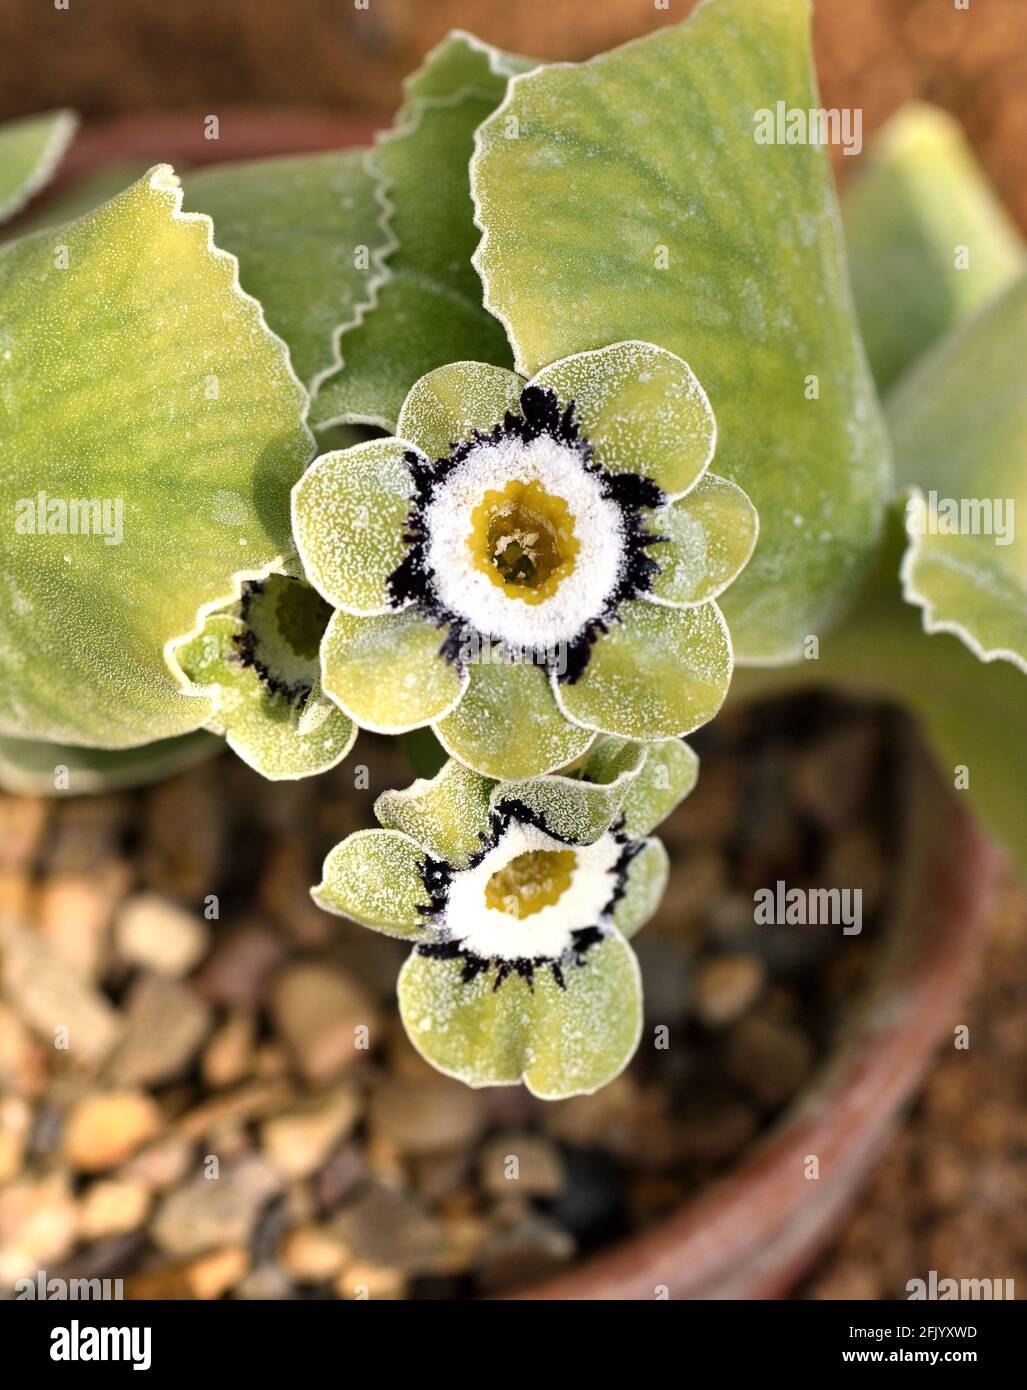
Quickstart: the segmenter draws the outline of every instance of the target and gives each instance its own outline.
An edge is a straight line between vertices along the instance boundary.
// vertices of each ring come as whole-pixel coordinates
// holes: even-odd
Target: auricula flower
[[[528,381],[505,369],[468,361],[439,368],[416,382],[402,406],[395,438],[377,439],[319,457],[293,490],[293,532],[308,579],[335,609],[320,649],[323,689],[359,726],[398,734],[429,723],[448,753],[486,776],[532,776],[564,766],[584,754],[598,731],[645,742],[677,738],[712,718],[726,694],[732,663],[730,638],[715,599],[745,564],[756,542],[757,515],[741,488],[708,472],[717,434],[710,402],[685,361],[646,342],[625,342],[554,362]]]
[[[350,751],[357,734],[355,726],[320,689],[318,650],[331,610],[311,587],[298,578],[273,574],[262,580],[243,583],[239,602],[208,614],[201,630],[173,654],[187,679],[212,697],[215,712],[209,728],[222,735],[241,758],[268,779],[294,779],[321,773],[336,765]]]
[[[667,878],[667,852],[649,833],[695,784],[698,759],[678,740],[646,746],[607,738],[595,745],[581,773],[503,782],[489,780],[451,759],[435,777],[380,796],[374,809],[383,828],[356,832],[330,851],[313,898],[324,909],[412,944],[413,951],[399,974],[400,1014],[413,1045],[435,1067],[474,1086],[525,1083],[534,1094],[549,1100],[598,1089],[621,1071],[638,1046],[643,1018],[638,963],[628,940],[656,911]]]

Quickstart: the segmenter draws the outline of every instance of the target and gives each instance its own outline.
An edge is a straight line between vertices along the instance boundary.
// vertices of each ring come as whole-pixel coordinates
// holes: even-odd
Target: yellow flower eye
[[[563,499],[547,492],[538,481],[525,482],[514,479],[501,491],[488,491],[472,514],[472,529],[467,539],[476,565],[510,597],[532,604],[538,604],[553,594],[563,580],[573,571],[580,544],[574,535],[574,519]]]
[[[485,895],[487,907],[505,913],[518,919],[522,919],[556,903],[569,887],[578,861],[573,850],[532,850],[519,855],[491,876],[486,886]]]

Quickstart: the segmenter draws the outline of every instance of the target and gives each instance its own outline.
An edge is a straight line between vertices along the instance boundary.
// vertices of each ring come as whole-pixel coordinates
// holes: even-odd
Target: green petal
[[[958,323],[981,308],[1023,273],[1025,259],[1022,239],[985,176],[955,119],[939,109],[918,103],[903,107],[877,132],[856,176],[846,182],[842,205],[854,297],[869,361],[881,392],[889,388],[914,361]],[[957,264],[956,247],[968,247],[968,264]]]
[[[730,641],[724,621],[714,602],[682,610],[635,599],[621,606],[621,619],[593,644],[587,666],[578,681],[556,685],[557,700],[568,717],[587,728],[644,741],[680,737],[710,720],[724,701],[731,676],[732,660]]]
[[[666,887],[669,873],[669,859],[665,848],[659,839],[649,839],[630,862],[624,893],[615,906],[613,916],[617,926],[626,938],[630,939],[654,914],[659,905]]]
[[[876,551],[889,487],[888,443],[854,315],[828,152],[819,144],[758,143],[756,117],[783,107],[807,112],[820,106],[811,60],[809,0],[707,0],[681,24],[666,26],[586,63],[545,65],[511,83],[505,102],[480,128],[469,177],[483,238],[475,254],[488,306],[507,327],[518,370],[527,375],[560,358],[629,338],[656,343],[687,360],[712,402],[718,424],[716,470],[745,489],[760,514],[761,535],[752,560],[724,602],[739,660],[796,660],[808,634],[820,633],[848,607]]]
[[[408,548],[403,538],[411,497],[411,477],[403,457],[410,447],[400,439],[376,439],[318,457],[292,490],[293,527],[297,546],[307,578],[334,606],[355,614],[381,614],[389,610],[386,580],[402,561]]]
[[[296,373],[312,392],[321,378],[340,367],[339,335],[358,322],[374,303],[375,294],[385,275],[383,260],[391,241],[383,226],[384,214],[378,195],[378,179],[366,168],[368,150],[350,150],[227,164],[184,176],[185,206],[212,215],[219,245],[239,256],[242,287],[263,304],[269,326],[287,342]]]
[[[654,596],[665,602],[678,605],[696,604],[716,597],[729,586],[750,559],[758,534],[758,517],[747,495],[735,484],[712,474],[706,474],[687,496],[656,512],[648,526],[651,532],[668,538],[668,543],[655,545],[649,551],[660,567],[652,591]]]
[[[425,852],[412,840],[398,831],[373,829],[355,832],[333,848],[325,859],[321,882],[311,889],[311,895],[320,908],[391,936],[415,940],[425,934],[425,916],[417,909],[430,903],[420,875]]]
[[[239,662],[235,642],[243,627],[236,614],[220,612],[208,618],[201,633],[175,653],[186,676],[199,686],[216,685],[214,726],[224,733],[230,747],[250,766],[271,780],[292,780],[321,773],[337,765],[351,749],[357,732],[352,722],[318,690],[316,653],[310,665],[311,693],[298,704],[268,690],[255,668]],[[279,582],[295,584],[295,579]]]
[[[690,746],[679,740],[665,740],[648,746],[644,767],[628,788],[623,807],[625,833],[630,840],[643,838],[662,822],[693,789],[698,778],[699,759]]]
[[[404,790],[388,790],[377,799],[374,807],[375,815],[383,826],[403,832],[422,845],[435,857],[457,864],[465,863],[481,845],[481,836],[489,827],[489,794],[493,784],[451,758],[433,778],[417,780]]]
[[[449,455],[454,444],[469,437],[476,429],[486,432],[503,419],[506,411],[517,409],[524,380],[511,371],[477,362],[458,362],[441,367],[427,374],[413,385],[400,411],[397,433],[404,439],[408,439],[433,461]]]
[[[375,309],[342,340],[343,369],[324,381],[312,405],[311,418],[317,427],[340,420],[361,421],[392,430],[407,391],[426,372],[453,360],[474,360],[510,365],[510,349],[501,326],[482,304],[481,286],[470,260],[477,238],[468,183],[468,167],[477,126],[495,109],[506,91],[508,75],[531,65],[465,35],[453,33],[428,55],[422,68],[407,81],[407,95],[393,128],[374,150],[373,163],[384,178],[396,245],[388,261],[389,276],[379,292]]]
[[[674,354],[647,342],[629,341],[564,358],[540,370],[529,383],[554,390],[562,403],[574,400],[582,431],[592,443],[597,461],[612,472],[627,472],[650,477],[670,497],[684,492],[700,477],[714,455],[716,426],[709,400],[688,364]]]
[[[955,633],[981,660],[1005,659],[1027,672],[1027,527],[1021,522],[1027,511],[1027,468],[1023,459],[1027,434],[1027,275],[974,319],[951,334],[906,376],[887,403],[899,478],[926,493],[926,506],[915,501],[908,519],[921,522],[912,532],[902,571],[905,598],[923,608],[926,631]],[[939,512],[953,518],[958,529],[951,533],[936,529]]]
[[[469,667],[469,684],[458,706],[434,725],[434,731],[447,752],[485,776],[501,778],[535,777],[567,765],[581,755],[592,741],[592,733],[569,723],[558,708],[543,670],[529,663],[496,661],[480,662]]]
[[[312,441],[303,421],[306,395],[290,368],[285,347],[264,325],[261,307],[238,289],[236,260],[212,246],[209,218],[179,212],[181,192],[169,166],[162,166],[81,221],[0,248],[0,397],[3,413],[0,512],[17,518],[2,531],[0,605],[0,732],[108,747],[125,747],[195,729],[210,718],[209,700],[186,695],[165,658],[169,644],[195,632],[200,608],[234,600],[238,575],[265,570],[291,547],[288,494],[310,456]],[[49,530],[51,505],[85,498],[90,533],[64,534]]]
[[[546,967],[536,973],[533,987],[514,974],[496,989],[493,969],[483,972],[467,983],[461,982],[462,961],[433,959],[414,953],[403,966],[398,983],[400,1010],[407,1033],[417,1050],[436,1068],[475,1087],[525,1082],[535,1096],[553,1100],[595,1091],[613,1079],[631,1059],[640,1038],[642,1018],[640,974],[634,954],[618,932],[588,950],[585,965],[564,967],[565,988],[561,988]]]
[[[419,616],[412,608],[396,613],[361,618],[338,610],[330,621],[321,650],[322,681],[325,692],[360,726],[379,733],[401,733],[440,718],[459,701],[467,682],[440,652],[441,638],[439,630]]]
[[[600,774],[592,781],[563,776],[540,777],[522,781],[502,782],[492,790],[491,805],[496,809],[505,801],[518,801],[541,816],[549,833],[568,842],[583,845],[592,844],[602,836],[619,817],[629,788],[645,762],[646,751],[643,745],[623,742],[606,760],[590,757],[586,772]]]
[[[6,123],[0,127],[0,222],[14,216],[50,178],[74,135],[78,120],[71,111],[62,110]]]

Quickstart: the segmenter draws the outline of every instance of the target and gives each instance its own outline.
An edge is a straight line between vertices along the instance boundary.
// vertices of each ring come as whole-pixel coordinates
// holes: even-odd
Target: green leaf
[[[77,127],[77,118],[71,111],[61,110],[0,125],[0,222],[13,216],[49,181],[72,139]]]
[[[311,418],[317,428],[341,421],[367,422],[392,430],[407,392],[417,379],[434,368],[462,358],[510,366],[510,351],[502,329],[482,306],[481,286],[469,261],[477,239],[473,223],[467,171],[476,127],[502,99],[509,74],[531,65],[457,32],[445,39],[407,83],[407,95],[395,125],[378,146],[373,161],[383,176],[392,210],[390,225],[397,244],[373,314],[346,335],[342,345],[343,369],[323,383],[312,405]]]
[[[384,262],[392,242],[384,227],[384,208],[378,197],[378,180],[367,167],[367,150],[354,150],[225,165],[184,176],[185,207],[212,215],[218,245],[239,257],[241,287],[263,304],[269,326],[287,342],[295,371],[311,393],[340,363],[339,338],[364,317],[386,275]]]
[[[686,23],[654,33],[583,65],[556,64],[513,79],[502,107],[481,127],[470,176],[483,238],[475,257],[485,288],[485,302],[506,325],[523,374],[570,354],[638,337],[684,357],[709,395],[720,433],[713,470],[742,486],[760,514],[760,536],[753,558],[724,601],[739,660],[782,660],[799,652],[804,635],[821,631],[844,610],[877,542],[888,484],[887,444],[852,310],[827,153],[817,145],[757,144],[755,114],[778,103],[806,110],[819,105],[812,73],[806,0],[707,0]]]
[[[954,632],[982,660],[1004,659],[1027,671],[1027,476],[1027,280],[1026,276],[973,320],[956,331],[910,372],[890,399],[888,409],[900,482],[920,488],[924,500],[914,498],[909,514],[911,536],[902,571],[906,599],[923,608],[926,630]]]
[[[151,165],[137,161],[107,164],[74,180],[70,185],[46,199],[41,207],[18,219],[14,236],[21,237],[74,220],[94,210],[145,176]]]
[[[209,218],[181,213],[178,181],[166,164],[81,221],[0,248],[0,433],[4,442],[0,505],[14,523],[3,528],[0,604],[0,733],[113,748],[131,746],[198,728],[211,716],[210,700],[185,694],[166,661],[166,648],[199,628],[201,605],[214,609],[234,600],[238,575],[263,572],[290,548],[289,490],[312,452],[303,418],[305,394],[291,371],[282,343],[267,331],[259,305],[238,290],[235,259],[212,246]]]
[[[1026,261],[1021,237],[992,190],[956,122],[945,113],[928,105],[910,104],[893,116],[876,136],[867,156],[867,163],[845,187],[842,206],[854,298],[868,357],[880,390],[885,391],[929,347],[998,294],[1022,273]],[[964,248],[969,263],[956,266],[960,248]]]
[[[153,783],[205,761],[223,751],[221,740],[203,730],[176,738],[161,740],[135,748],[109,751],[57,743],[0,736],[0,788],[13,794],[65,796],[124,790]]]

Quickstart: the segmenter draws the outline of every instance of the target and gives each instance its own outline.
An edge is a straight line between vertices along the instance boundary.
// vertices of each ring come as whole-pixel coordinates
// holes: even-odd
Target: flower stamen
[[[579,547],[574,531],[574,520],[563,498],[549,494],[539,482],[514,479],[501,491],[488,491],[472,514],[472,528],[468,541],[476,566],[509,596],[536,605],[550,596],[573,570]]]

